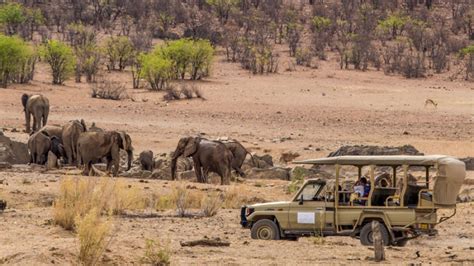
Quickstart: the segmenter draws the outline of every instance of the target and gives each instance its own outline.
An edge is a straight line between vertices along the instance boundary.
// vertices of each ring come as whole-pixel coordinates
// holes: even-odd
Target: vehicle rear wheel
[[[361,244],[365,246],[369,246],[373,245],[372,227],[372,223],[368,223],[363,226],[363,227],[360,232],[360,240]],[[390,237],[388,232],[386,228],[383,224],[381,224],[380,231],[382,235],[384,246],[388,246],[389,245]]]
[[[268,219],[261,219],[254,224],[251,229],[251,235],[252,239],[271,240],[279,240],[280,238],[280,234],[278,226],[272,221]]]

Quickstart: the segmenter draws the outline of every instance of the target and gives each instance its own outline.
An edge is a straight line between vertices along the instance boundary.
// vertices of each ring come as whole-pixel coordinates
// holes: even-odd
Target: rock
[[[12,164],[26,164],[30,161],[27,145],[24,143],[13,141],[6,136],[2,135],[0,138],[0,162],[6,162]]]
[[[255,165],[253,165],[250,158],[247,158],[245,162],[246,164],[250,164],[255,167],[262,169],[270,168],[274,166],[273,159],[271,155],[267,154],[261,156],[254,154],[256,155],[253,155],[255,163]]]
[[[275,179],[286,180],[290,180],[290,176],[289,169],[278,167],[271,167],[273,168],[261,169],[257,168],[253,168],[245,172],[247,178],[264,179]]]
[[[206,246],[217,247],[222,247],[222,246],[226,247],[230,246],[230,242],[219,239],[221,238],[209,239],[205,238],[203,239],[196,240],[190,241],[184,241],[180,242],[180,245],[183,247]]]
[[[47,169],[49,170],[58,168],[58,159],[56,155],[52,152],[50,151],[48,152],[47,165]]]
[[[280,158],[280,162],[285,163],[291,162],[292,161],[296,158],[300,156],[300,154],[296,152],[285,152],[283,153],[282,153]]]
[[[167,180],[171,180],[171,170],[168,166],[167,168],[157,169],[155,169],[152,173],[151,178],[154,179]]]
[[[383,146],[383,147],[379,146],[363,145],[349,145],[340,147],[337,151],[332,152],[327,156],[330,157],[349,155],[423,155],[423,153],[420,153],[416,148],[411,145],[407,145],[396,147]]]
[[[458,202],[470,202],[474,201],[474,188],[470,187],[472,188],[466,188],[459,194],[457,198]]]
[[[310,168],[305,168],[301,166],[297,166],[290,170],[290,180],[293,180],[296,174],[301,175],[306,179],[312,179],[316,178],[327,179],[331,178],[333,176],[331,174],[323,171],[319,171],[318,169]]]
[[[0,169],[8,169],[12,168],[12,165],[10,163],[6,162],[0,162]]]
[[[191,170],[187,171],[181,172],[177,174],[177,178],[180,180],[197,180],[194,170]]]
[[[474,170],[474,157],[468,157],[464,158],[459,159],[464,162],[466,166],[466,170]]]

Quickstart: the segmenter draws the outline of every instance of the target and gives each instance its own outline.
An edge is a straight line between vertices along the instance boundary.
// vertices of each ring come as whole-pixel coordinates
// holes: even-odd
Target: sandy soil
[[[23,93],[42,93],[51,100],[50,124],[61,124],[72,119],[84,119],[106,129],[121,129],[130,133],[136,152],[151,148],[156,154],[173,150],[180,136],[204,133],[210,138],[226,136],[240,140],[251,150],[258,153],[268,152],[278,159],[282,151],[300,152],[302,159],[325,156],[343,144],[411,145],[428,154],[445,154],[462,157],[474,155],[473,126],[474,104],[474,84],[462,81],[449,81],[443,76],[412,80],[384,75],[380,72],[341,71],[333,61],[320,63],[319,69],[298,68],[292,72],[283,71],[286,65],[282,62],[280,75],[252,76],[235,64],[223,63],[220,56],[214,65],[212,78],[197,83],[207,99],[164,103],[160,93],[129,89],[129,95],[135,100],[111,101],[91,98],[89,85],[67,82],[65,86],[50,86],[48,69],[40,63],[34,83],[26,85],[13,85],[6,89],[0,89],[0,127],[4,128],[7,136],[26,142],[28,134],[10,131],[14,128],[22,132],[24,121],[20,99]],[[179,218],[170,213],[163,213],[150,217],[127,216],[114,218],[114,238],[105,254],[104,263],[116,264],[137,263],[144,252],[145,238],[165,240],[170,243],[173,264],[294,264],[336,264],[368,263],[373,251],[360,245],[358,241],[347,237],[328,237],[320,244],[309,238],[292,241],[267,242],[250,240],[250,231],[239,228],[239,209],[225,209],[214,218]],[[10,207],[4,214],[0,214],[0,264],[74,264],[79,244],[73,234],[51,224],[51,202],[58,191],[60,174],[0,172],[0,196],[8,200]],[[459,204],[458,214],[454,218],[439,226],[439,237],[421,237],[409,243],[406,248],[387,248],[388,263],[473,263],[474,231],[472,222],[473,204]],[[283,192],[287,183],[282,181],[262,181],[246,180],[241,186],[250,194],[266,200],[283,200],[290,197]],[[179,241],[198,239],[205,236],[222,238],[231,242],[230,247],[180,247]],[[130,184],[146,191],[151,190],[164,191],[170,188],[170,182],[153,180],[146,184],[128,178]],[[106,74],[111,78],[130,84],[131,74],[127,72]],[[428,97],[438,103],[437,108],[424,105]],[[284,137],[291,137],[290,141],[278,141]]]

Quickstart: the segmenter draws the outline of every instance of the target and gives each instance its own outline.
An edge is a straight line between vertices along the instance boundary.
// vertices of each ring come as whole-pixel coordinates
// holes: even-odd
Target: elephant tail
[[[257,165],[253,155],[246,149],[244,148],[248,155],[249,154],[250,155],[252,162],[252,164],[255,166],[253,167],[257,167]]]

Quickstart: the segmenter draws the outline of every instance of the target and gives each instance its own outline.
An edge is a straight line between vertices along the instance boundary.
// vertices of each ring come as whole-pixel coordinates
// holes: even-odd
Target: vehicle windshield
[[[317,199],[321,186],[321,184],[313,183],[311,183],[306,185],[299,195],[298,194],[297,200],[301,200],[301,196],[302,197],[304,201],[318,200]]]

